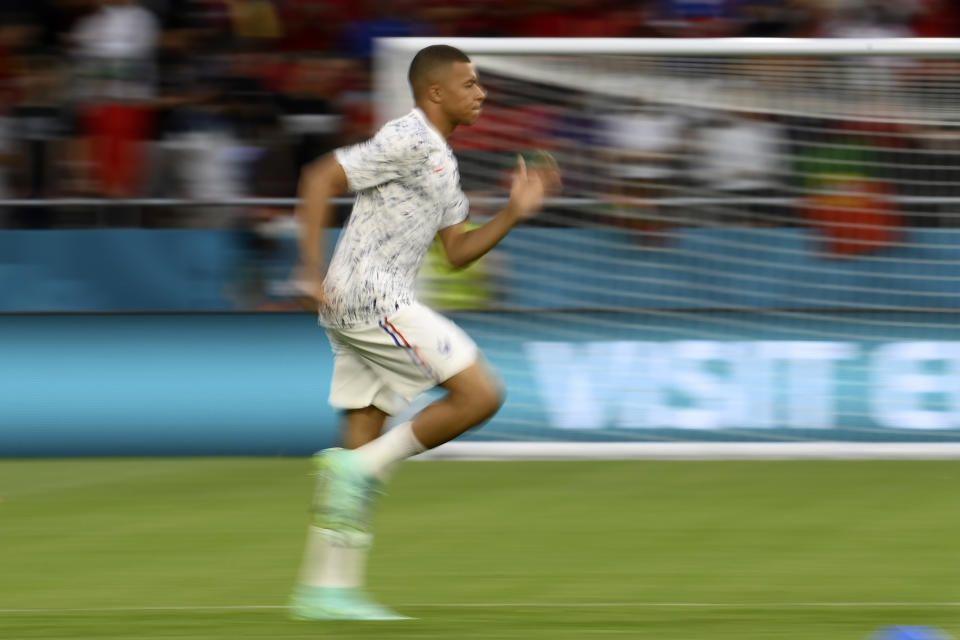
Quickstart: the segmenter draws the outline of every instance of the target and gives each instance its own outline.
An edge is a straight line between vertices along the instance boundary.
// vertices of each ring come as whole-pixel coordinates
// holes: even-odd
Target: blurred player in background
[[[300,579],[292,598],[291,615],[298,619],[397,619],[403,617],[375,603],[362,591],[366,556],[372,540],[370,502],[393,464],[450,440],[491,417],[503,403],[503,392],[497,378],[483,362],[474,342],[454,323],[419,303],[413,292],[418,269],[435,236],[439,236],[451,265],[462,268],[489,251],[518,223],[540,211],[547,193],[560,184],[555,164],[536,169],[519,159],[507,205],[483,226],[468,228],[468,202],[460,187],[457,162],[446,140],[459,125],[471,125],[479,119],[486,94],[467,55],[451,46],[437,45],[422,49],[412,60],[408,75],[417,107],[407,115],[387,123],[372,139],[325,156],[303,170],[300,191],[301,250],[300,285],[316,304],[335,354],[330,403],[345,412],[345,449],[330,449],[314,455],[319,481]],[[323,274],[323,230],[332,220],[330,198],[348,189],[358,195],[324,278]],[[422,393],[438,385],[449,392],[408,421],[382,434],[387,419]]]

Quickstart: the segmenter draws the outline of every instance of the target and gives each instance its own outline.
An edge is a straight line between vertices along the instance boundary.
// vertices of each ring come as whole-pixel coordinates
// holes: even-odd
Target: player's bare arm
[[[500,242],[515,225],[536,215],[542,208],[547,195],[559,189],[560,179],[555,163],[544,168],[529,169],[523,157],[519,155],[517,169],[514,173],[508,204],[483,226],[467,231],[467,221],[439,230],[438,234],[444,246],[448,260],[454,268],[463,268],[489,251]]]
[[[331,199],[347,190],[347,180],[345,172],[332,154],[327,154],[303,169],[298,189],[299,203],[296,212],[300,225],[299,245],[300,251],[300,262],[296,278],[299,287],[308,298],[317,302],[322,301],[322,288],[324,261],[325,229],[331,224],[333,217]]]

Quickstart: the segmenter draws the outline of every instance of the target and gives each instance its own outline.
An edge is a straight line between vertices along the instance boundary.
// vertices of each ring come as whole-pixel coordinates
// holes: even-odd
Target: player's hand
[[[559,192],[561,185],[560,175],[557,164],[553,156],[544,151],[538,151],[533,157],[535,163],[528,164],[522,155],[518,155],[518,164],[513,176],[509,205],[516,216],[518,220],[525,220],[535,215],[542,207],[547,196]]]
[[[294,297],[296,302],[302,308],[309,311],[316,311],[325,304],[325,299],[322,280],[318,273],[318,269],[301,266],[296,269],[293,281],[294,286],[297,292]]]

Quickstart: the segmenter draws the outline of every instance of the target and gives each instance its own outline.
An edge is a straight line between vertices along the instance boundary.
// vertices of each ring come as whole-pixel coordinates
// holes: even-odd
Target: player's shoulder
[[[411,151],[421,151],[426,152],[439,145],[428,126],[414,109],[405,115],[389,121],[378,131],[378,136],[396,145],[401,146]]]

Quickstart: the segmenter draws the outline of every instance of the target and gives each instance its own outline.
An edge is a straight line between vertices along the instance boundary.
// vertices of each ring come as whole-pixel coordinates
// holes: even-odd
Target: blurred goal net
[[[512,412],[477,436],[633,440],[960,439],[960,96],[960,40],[582,40],[446,39],[470,55],[489,94],[480,121],[449,139],[459,159],[462,183],[478,222],[502,207],[518,152],[544,148],[556,157],[563,171],[565,188],[534,221],[516,230],[487,258],[465,273],[451,274],[429,256],[421,276],[425,301],[451,311],[487,349],[487,354],[511,382]],[[440,40],[390,39],[378,42],[376,90],[379,121],[401,115],[412,107],[405,71],[416,50]]]

